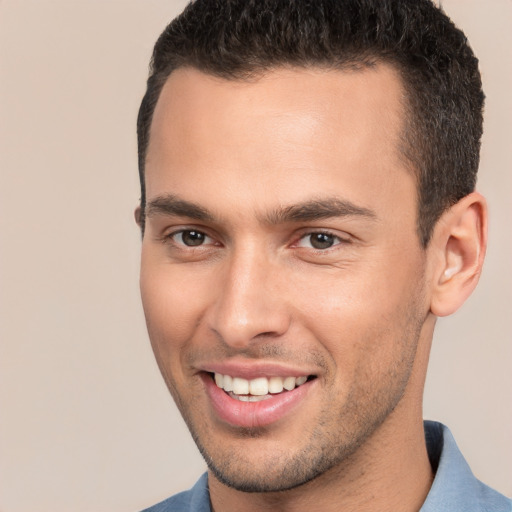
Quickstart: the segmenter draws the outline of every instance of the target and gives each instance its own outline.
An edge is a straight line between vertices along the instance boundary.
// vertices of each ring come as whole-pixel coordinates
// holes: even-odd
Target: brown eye
[[[318,250],[326,250],[338,245],[347,241],[342,239],[338,236],[327,232],[313,232],[305,235],[299,240],[298,246],[304,248],[308,248]]]
[[[179,232],[172,235],[172,237],[176,243],[184,245],[190,247],[194,247],[202,245],[209,237],[203,233],[199,231],[193,230],[184,230]]]
[[[310,241],[311,246],[316,249],[327,249],[333,246],[335,242],[335,236],[325,233],[314,233],[309,235]]]

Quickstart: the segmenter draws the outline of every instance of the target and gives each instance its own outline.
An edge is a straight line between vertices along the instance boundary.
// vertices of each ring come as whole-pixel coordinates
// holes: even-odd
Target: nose
[[[246,247],[242,250],[234,252],[225,262],[222,270],[219,274],[218,287],[209,318],[210,327],[224,343],[234,348],[242,350],[262,339],[277,338],[285,334],[290,325],[290,315],[285,298],[282,274],[277,263],[272,263],[266,254],[254,247]]]

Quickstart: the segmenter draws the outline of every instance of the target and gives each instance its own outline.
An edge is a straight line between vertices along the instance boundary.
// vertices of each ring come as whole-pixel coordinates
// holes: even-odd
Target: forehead
[[[399,75],[392,67],[381,64],[374,67],[356,71],[293,68],[272,70],[252,81],[227,80],[205,74],[195,69],[185,68],[174,71],[165,84],[154,113],[146,165],[146,183],[148,200],[163,193],[178,193],[182,196],[192,197],[204,189],[206,202],[211,201],[212,190],[221,201],[226,191],[238,192],[245,187],[244,207],[251,198],[261,206],[262,201],[282,201],[284,196],[294,202],[325,194],[326,190],[351,194],[350,200],[361,204],[401,181],[411,179],[402,160],[399,147],[402,130],[404,93]],[[226,198],[233,202],[236,194],[232,193]]]

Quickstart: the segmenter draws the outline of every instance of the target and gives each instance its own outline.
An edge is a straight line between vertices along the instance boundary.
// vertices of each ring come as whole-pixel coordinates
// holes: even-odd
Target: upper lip
[[[301,368],[280,363],[257,361],[225,361],[223,362],[206,363],[198,368],[201,371],[212,373],[218,373],[224,375],[229,375],[235,377],[240,377],[248,380],[263,377],[299,377],[304,376],[315,375],[318,373],[305,368]]]

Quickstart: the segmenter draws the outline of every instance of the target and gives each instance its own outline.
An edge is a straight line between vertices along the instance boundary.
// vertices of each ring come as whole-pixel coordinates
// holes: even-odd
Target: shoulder
[[[209,501],[209,496],[207,474],[206,472],[191,489],[172,496],[169,498],[142,511],[143,512],[211,512]]]
[[[492,489],[478,480],[472,472],[460,451],[450,430],[445,426],[439,423],[426,421],[425,426],[425,433],[430,460],[433,468],[436,473],[431,489],[420,512],[512,512],[512,500]]]

